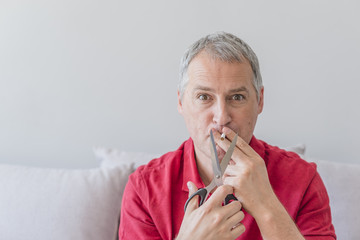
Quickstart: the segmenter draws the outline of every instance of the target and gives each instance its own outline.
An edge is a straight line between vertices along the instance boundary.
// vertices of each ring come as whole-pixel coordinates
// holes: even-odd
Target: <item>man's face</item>
[[[261,113],[263,106],[263,87],[260,92],[258,101],[255,88],[252,83],[253,75],[250,64],[246,61],[242,63],[235,62],[229,63],[218,60],[212,58],[204,52],[200,52],[190,63],[187,74],[189,79],[185,91],[181,100],[178,92],[178,109],[180,113],[184,117],[186,125],[191,137],[194,142],[196,157],[204,156],[209,157],[210,153],[210,130],[214,128],[221,132],[223,127],[228,127],[249,143],[252,137],[258,114]],[[217,147],[219,159],[223,159],[224,151]]]

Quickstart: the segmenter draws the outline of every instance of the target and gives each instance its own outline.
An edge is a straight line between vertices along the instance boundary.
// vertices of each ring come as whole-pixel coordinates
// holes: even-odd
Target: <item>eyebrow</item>
[[[214,89],[208,87],[202,86],[198,86],[194,88],[193,91],[202,90],[203,91],[207,91],[214,92]]]
[[[249,91],[246,87],[242,86],[244,87],[240,87],[235,89],[231,89],[229,92],[229,93],[244,92],[249,93]],[[215,90],[209,87],[202,86],[198,86],[194,88],[194,91],[200,90],[205,91],[214,92]]]
[[[229,91],[229,93],[244,92],[249,93],[249,90],[245,87],[241,87],[239,88],[233,89]]]

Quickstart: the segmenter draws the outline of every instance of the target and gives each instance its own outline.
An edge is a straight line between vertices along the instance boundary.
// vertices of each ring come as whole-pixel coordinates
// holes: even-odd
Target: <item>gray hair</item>
[[[258,100],[260,96],[260,91],[263,85],[260,70],[258,59],[256,55],[252,49],[244,41],[237,37],[229,33],[222,32],[218,32],[213,34],[208,35],[202,38],[197,41],[187,49],[184,55],[181,60],[180,69],[179,83],[178,88],[180,95],[180,99],[182,99],[188,80],[188,75],[187,73],[190,62],[202,51],[206,51],[209,56],[222,61],[227,62],[243,62],[245,58],[248,60],[252,69],[254,78],[253,79],[253,85],[256,91],[257,96]]]

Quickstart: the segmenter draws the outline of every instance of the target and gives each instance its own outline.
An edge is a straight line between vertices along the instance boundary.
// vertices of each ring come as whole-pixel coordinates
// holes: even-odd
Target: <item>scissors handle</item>
[[[185,204],[184,208],[184,212],[185,212],[188,204],[194,197],[198,195],[200,198],[199,206],[200,206],[204,203],[205,199],[205,198],[207,195],[207,189],[205,188],[201,188],[199,189],[189,197]]]
[[[186,202],[184,208],[184,212],[186,212],[187,206],[188,204],[195,196],[199,196],[200,198],[199,206],[201,206],[204,202],[207,195],[207,189],[205,188],[200,188],[200,189],[191,195]],[[225,199],[225,205],[226,205],[234,201],[238,201],[238,199],[232,194],[228,194]]]
[[[226,205],[234,201],[238,201],[238,199],[232,194],[228,194],[225,199],[225,205]]]

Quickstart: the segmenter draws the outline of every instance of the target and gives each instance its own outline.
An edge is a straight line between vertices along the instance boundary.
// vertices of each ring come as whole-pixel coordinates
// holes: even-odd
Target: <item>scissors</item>
[[[211,129],[210,133],[211,141],[210,145],[211,153],[211,159],[214,176],[212,180],[209,185],[204,188],[199,189],[193,194],[189,197],[185,204],[184,211],[186,211],[187,206],[191,199],[195,197],[195,196],[199,196],[200,198],[199,206],[201,206],[208,197],[211,191],[215,188],[219,186],[223,185],[222,177],[227,167],[230,160],[235,147],[238,135],[235,136],[228,150],[222,160],[221,165],[219,162],[218,156],[217,154],[215,142],[213,134]],[[225,205],[237,199],[233,194],[229,194],[225,199]]]

